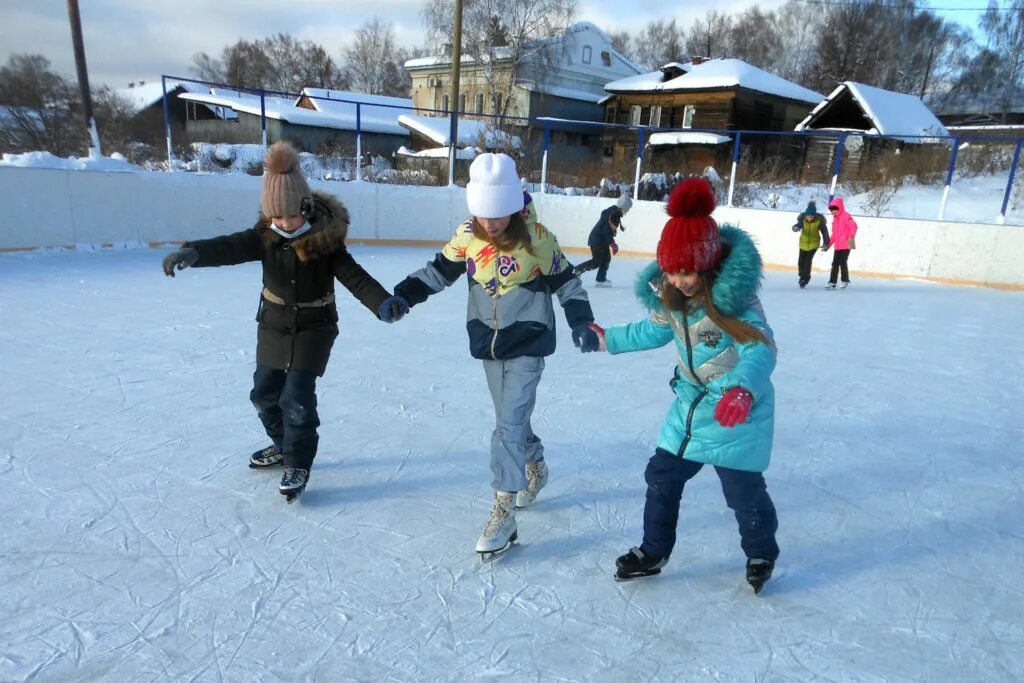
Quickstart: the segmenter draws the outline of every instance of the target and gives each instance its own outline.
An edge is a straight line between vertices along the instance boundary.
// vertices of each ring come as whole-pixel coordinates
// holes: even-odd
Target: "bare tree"
[[[515,100],[514,89],[523,77],[540,82],[563,57],[552,39],[564,33],[576,10],[576,0],[463,0],[463,55],[472,58],[476,68],[480,69],[491,92],[501,96],[501,115],[507,115]],[[429,40],[435,48],[450,44],[453,33],[454,0],[428,0],[423,17]]]
[[[800,0],[790,0],[775,12],[773,23],[778,42],[777,50],[767,69],[788,80],[810,86],[813,74],[817,68],[820,60],[820,35],[823,25],[821,12],[808,13],[806,4]]]
[[[652,70],[670,62],[687,60],[689,56],[684,46],[684,34],[673,19],[668,21],[660,20],[649,22],[637,38],[636,59],[642,64]]]
[[[410,88],[410,80],[402,65],[407,57],[407,51],[396,47],[393,27],[391,23],[375,18],[358,28],[353,43],[343,48],[344,66],[344,73],[351,89],[369,94],[408,97]]]
[[[196,53],[192,59],[192,72],[198,79],[243,88],[260,88],[291,93],[296,93],[307,87],[337,88],[342,85],[342,74],[333,59],[322,46],[311,41],[301,41],[288,34],[278,34],[261,40],[249,41],[242,39],[222,49],[220,58],[214,58],[204,52]]]
[[[636,60],[636,56],[632,48],[632,34],[628,31],[606,31],[611,41],[613,49],[632,60]]]
[[[10,151],[45,150],[57,155],[66,155],[84,149],[84,133],[76,116],[79,98],[77,87],[51,69],[49,60],[41,55],[25,54],[12,54],[6,65],[0,69],[0,145]]]
[[[684,42],[686,52],[692,56],[701,56],[709,58],[724,58],[730,56],[732,49],[730,42],[730,30],[732,22],[731,16],[715,11],[706,14],[704,18],[697,20],[693,26],[687,31]]]
[[[741,59],[766,70],[774,71],[775,62],[780,56],[782,40],[778,27],[775,12],[765,12],[755,6],[747,9],[733,19],[729,31],[730,57]]]

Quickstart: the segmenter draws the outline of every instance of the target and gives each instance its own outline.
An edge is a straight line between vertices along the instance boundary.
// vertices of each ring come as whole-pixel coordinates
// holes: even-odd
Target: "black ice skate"
[[[275,466],[283,463],[283,456],[281,448],[274,444],[271,445],[255,452],[251,454],[249,468],[263,468]]]
[[[765,583],[771,578],[774,567],[774,561],[756,558],[751,558],[747,560],[746,571],[746,578],[756,594],[760,593]]]
[[[655,575],[661,573],[661,568],[667,563],[667,559],[645,553],[638,547],[634,547],[626,554],[619,557],[616,561],[617,571],[615,577],[616,581],[623,581]]]
[[[309,470],[305,469],[289,467],[285,467],[281,482],[279,486],[279,492],[286,497],[288,503],[294,502],[305,490],[309,475]]]

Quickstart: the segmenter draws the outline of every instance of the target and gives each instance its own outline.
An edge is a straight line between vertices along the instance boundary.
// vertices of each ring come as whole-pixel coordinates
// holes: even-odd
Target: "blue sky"
[[[399,44],[409,46],[421,44],[424,38],[420,14],[423,0],[215,0],[80,0],[90,77],[93,82],[122,88],[130,81],[157,79],[161,73],[187,75],[192,55],[202,50],[217,55],[223,46],[240,38],[255,39],[281,31],[321,43],[334,57],[362,23],[376,16],[393,23]],[[58,71],[73,77],[74,66],[66,4],[55,0],[0,0],[0,57],[5,63],[10,53],[31,52],[45,55]],[[605,29],[638,31],[650,20],[674,18],[684,26],[713,9],[730,12],[756,4],[766,9],[782,4],[780,0],[704,0],[698,3],[681,0],[642,0],[643,13],[636,11],[641,2],[628,0],[579,0],[578,19],[588,20]],[[932,6],[947,8],[974,8],[983,6],[988,0],[933,0]],[[942,15],[974,28],[978,12],[946,11]]]

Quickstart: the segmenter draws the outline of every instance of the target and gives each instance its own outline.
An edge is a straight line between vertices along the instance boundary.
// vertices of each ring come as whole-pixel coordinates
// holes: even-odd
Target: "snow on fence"
[[[4,212],[0,212],[0,251],[78,245],[158,244],[213,236],[249,227],[257,215],[261,178],[244,175],[204,175],[151,172],[98,172],[0,166],[0,195],[5,198]],[[888,276],[903,276],[1024,289],[1024,227],[883,218],[857,217],[861,230],[851,264],[856,272]],[[359,182],[342,183],[318,181],[312,186],[338,196],[352,212],[350,239],[399,243],[441,243],[449,238],[454,227],[467,217],[463,188],[404,186]],[[768,265],[792,269],[796,260],[796,242],[790,227],[795,219],[792,212],[722,207],[714,214],[719,221],[733,223],[753,234]],[[611,203],[609,198],[535,195],[541,221],[554,230],[567,250],[586,251],[587,236],[600,211]],[[652,255],[665,219],[663,203],[638,200],[624,221],[627,228],[618,241],[625,254]]]

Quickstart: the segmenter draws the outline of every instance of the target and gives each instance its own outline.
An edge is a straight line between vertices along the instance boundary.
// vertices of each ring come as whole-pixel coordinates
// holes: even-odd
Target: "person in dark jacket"
[[[810,200],[804,212],[800,214],[792,228],[793,232],[799,232],[798,283],[801,289],[809,283],[811,276],[811,268],[814,256],[819,247],[826,252],[831,244],[825,217],[816,211],[816,203]]]
[[[575,269],[575,274],[580,275],[594,269],[598,270],[596,277],[596,287],[611,287],[611,282],[606,277],[612,256],[618,252],[618,246],[615,241],[618,231],[624,231],[625,227],[622,223],[622,218],[631,209],[632,201],[628,195],[623,193],[614,205],[603,210],[598,221],[593,228],[588,239],[588,245],[591,250],[592,258],[578,265]]]
[[[212,238],[186,242],[163,260],[163,270],[168,277],[187,267],[212,267],[263,261],[263,287],[257,316],[257,366],[250,396],[272,444],[250,456],[250,467],[260,468],[285,465],[279,490],[291,502],[304,491],[318,447],[316,381],[325,372],[338,330],[334,286],[335,277],[379,319],[385,309],[391,322],[405,314],[398,302],[352,258],[344,244],[350,219],[347,209],[331,195],[311,191],[298,165],[298,154],[290,144],[278,141],[266,153],[260,218],[249,230]]]

